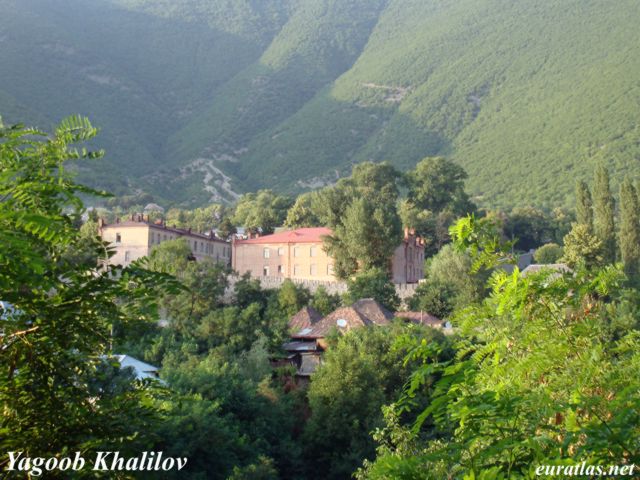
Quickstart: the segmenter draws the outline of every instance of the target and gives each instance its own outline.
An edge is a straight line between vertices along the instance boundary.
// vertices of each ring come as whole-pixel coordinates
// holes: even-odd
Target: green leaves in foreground
[[[107,259],[106,247],[98,238],[82,236],[75,226],[82,212],[80,193],[99,193],[75,183],[64,167],[69,160],[97,158],[102,154],[74,148],[71,144],[92,139],[97,132],[86,118],[72,117],[61,123],[52,136],[20,126],[0,127],[0,300],[11,306],[0,311],[0,363],[3,367],[0,377],[0,466],[8,451],[24,451],[26,456],[45,456],[109,447],[126,451],[144,440],[142,433],[156,414],[150,407],[149,385],[132,381],[116,381],[102,356],[109,353],[111,326],[116,323],[154,320],[158,291],[174,291],[177,287],[168,276],[147,271],[141,261],[126,268],[106,266],[98,268]],[[68,251],[92,251],[94,262],[76,262]]]
[[[389,433],[383,436],[377,459],[362,472],[368,478],[492,478],[534,478],[535,466],[555,463],[636,464],[640,461],[640,335],[637,328],[640,314],[638,291],[624,289],[625,279],[620,267],[608,267],[563,274],[546,270],[523,278],[517,270],[512,274],[494,273],[489,282],[492,293],[481,303],[459,310],[452,320],[460,331],[455,361],[439,362],[428,342],[417,345],[409,358],[422,358],[424,364],[413,372],[411,381],[396,408],[413,418],[413,428],[388,422],[388,427],[402,443],[390,441]],[[454,230],[458,247],[471,246],[471,254],[485,264],[497,261],[503,254],[483,247],[484,227],[468,219],[459,222]],[[430,406],[413,412],[412,399],[417,395],[431,394]],[[421,440],[429,432],[440,437],[436,440]],[[435,384],[424,381],[434,375],[441,377]],[[491,234],[488,245],[494,245]]]

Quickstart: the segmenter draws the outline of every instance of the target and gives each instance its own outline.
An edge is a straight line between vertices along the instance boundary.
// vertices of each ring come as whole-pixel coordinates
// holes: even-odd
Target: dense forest
[[[637,81],[640,65],[635,45],[639,44],[640,7],[633,1],[578,0],[541,2],[382,0],[248,0],[237,3],[219,0],[98,0],[92,1],[0,0],[0,113],[7,122],[26,121],[47,130],[69,114],[89,114],[102,131],[110,165],[76,163],[70,167],[80,171],[82,180],[120,195],[142,190],[163,204],[189,208],[222,201],[234,201],[238,194],[266,188],[293,195],[349,176],[353,163],[387,161],[404,172],[426,157],[444,155],[467,169],[469,194],[479,206],[507,209],[527,204],[546,209],[574,206],[573,180],[588,179],[598,162],[609,161],[613,188],[638,171]]]
[[[193,262],[190,248],[179,239],[156,246],[149,256],[124,267],[105,263],[111,251],[96,234],[95,211],[87,212],[80,196],[107,194],[76,183],[66,164],[99,160],[103,152],[80,148],[95,141],[96,129],[83,117],[70,117],[49,133],[17,125],[0,125],[0,296],[2,302],[0,348],[0,467],[8,467],[8,452],[22,451],[33,457],[116,449],[126,455],[152,450],[189,458],[187,469],[164,474],[163,478],[270,479],[470,479],[532,478],[539,467],[549,465],[572,469],[581,464],[628,467],[640,463],[640,324],[640,225],[638,187],[628,176],[615,196],[607,168],[600,164],[589,182],[576,182],[576,211],[561,217],[528,208],[509,213],[478,210],[464,190],[465,170],[443,157],[426,158],[404,176],[389,164],[361,163],[337,184],[289,200],[266,190],[243,196],[232,209],[218,205],[194,211],[173,211],[177,221],[213,226],[209,218],[227,226],[268,231],[282,224],[331,224],[335,234],[326,243],[338,260],[349,290],[342,298],[319,288],[314,294],[290,281],[275,290],[264,290],[258,281],[245,276],[235,283],[232,298],[223,298],[231,271],[214,261]],[[306,305],[324,313],[369,296],[393,311],[400,306],[383,261],[395,244],[371,236],[370,223],[389,235],[399,234],[403,225],[413,225],[441,241],[430,245],[425,279],[407,306],[434,313],[454,324],[452,333],[395,319],[391,324],[330,333],[324,360],[306,387],[295,384],[291,367],[273,364],[282,355],[290,317]],[[160,366],[162,382],[136,379],[110,355],[123,352]],[[566,271],[550,266],[530,275],[504,269],[518,250],[536,248],[536,261],[543,264],[565,263]],[[154,478],[133,472],[111,472],[109,478]],[[53,472],[46,478],[69,478],[70,472]],[[80,471],[71,475],[92,479],[96,472]]]

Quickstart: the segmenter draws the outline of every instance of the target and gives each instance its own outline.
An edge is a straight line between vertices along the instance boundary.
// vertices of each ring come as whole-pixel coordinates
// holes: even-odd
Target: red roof
[[[235,243],[240,244],[260,244],[283,243],[318,243],[322,242],[324,236],[332,235],[332,230],[325,227],[316,227],[312,228],[301,228],[293,230],[280,232],[251,239],[238,241]]]

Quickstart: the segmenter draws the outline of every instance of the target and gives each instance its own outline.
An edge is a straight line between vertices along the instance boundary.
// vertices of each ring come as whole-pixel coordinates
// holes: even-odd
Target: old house
[[[324,249],[323,238],[332,234],[330,229],[322,227],[315,228],[303,228],[242,240],[234,240],[232,266],[240,275],[249,272],[254,277],[277,277],[304,280],[336,281],[333,270],[334,260]],[[424,277],[423,269],[424,259],[424,241],[407,229],[403,241],[396,249],[391,259],[391,270],[394,283],[415,283]]]
[[[109,242],[115,253],[109,260],[110,264],[128,266],[132,261],[148,255],[153,247],[166,241],[181,238],[185,239],[191,249],[192,255],[197,261],[206,258],[210,258],[218,262],[229,265],[231,260],[231,244],[217,237],[211,232],[203,234],[167,226],[164,221],[150,222],[147,215],[132,215],[129,219],[109,224],[105,223],[103,219],[99,219],[99,234],[104,241]]]
[[[333,331],[343,333],[353,329],[367,326],[388,325],[393,318],[393,314],[373,299],[362,299],[350,306],[338,308],[323,318],[303,324],[303,328],[299,328],[301,318],[308,316],[305,312],[306,307],[296,314],[290,321],[291,341],[282,346],[287,353],[289,360],[297,369],[297,378],[308,378],[316,369],[321,362],[321,356],[328,346],[324,338]]]

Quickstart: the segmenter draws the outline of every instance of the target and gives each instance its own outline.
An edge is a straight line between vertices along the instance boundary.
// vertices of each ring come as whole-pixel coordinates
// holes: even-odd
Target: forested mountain
[[[632,0],[569,0],[516,2],[504,0],[65,0],[0,0],[0,113],[6,122],[22,121],[47,127],[71,112],[89,115],[102,130],[100,145],[108,151],[109,166],[83,167],[82,177],[118,193],[141,188],[165,202],[201,204],[215,198],[233,199],[236,193],[266,187],[290,193],[331,182],[349,172],[352,164],[366,159],[387,160],[406,170],[425,156],[446,155],[461,164],[469,174],[468,187],[481,205],[502,206],[530,203],[540,206],[571,205],[574,179],[589,176],[595,162],[608,161],[615,182],[640,170],[640,127],[638,123],[640,79],[640,4]]]

